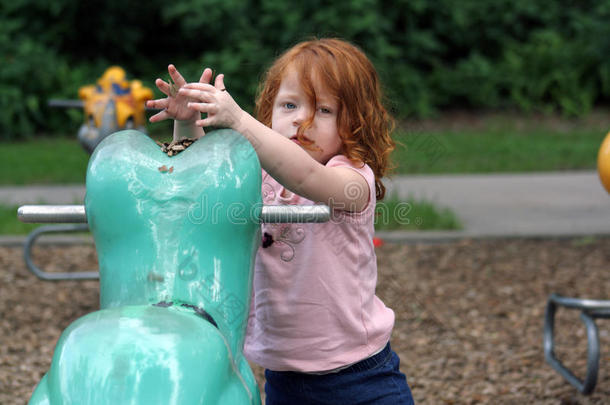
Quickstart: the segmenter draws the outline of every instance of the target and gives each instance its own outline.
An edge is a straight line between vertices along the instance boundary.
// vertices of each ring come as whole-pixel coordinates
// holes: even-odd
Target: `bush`
[[[50,97],[75,98],[79,86],[94,82],[109,64],[121,64],[132,77],[139,77],[151,88],[156,77],[167,78],[166,65],[175,63],[188,80],[197,80],[204,65],[226,74],[227,87],[242,105],[251,109],[259,77],[271,61],[282,51],[299,41],[314,36],[338,36],[349,40],[363,48],[377,67],[385,85],[392,111],[399,117],[429,115],[439,110],[458,106],[472,108],[516,108],[526,111],[559,111],[568,115],[582,115],[598,103],[607,103],[610,98],[610,0],[558,0],[551,2],[540,0],[391,0],[363,0],[341,1],[330,4],[317,0],[290,3],[277,0],[177,0],[170,2],[151,0],[145,3],[127,0],[57,0],[50,2],[39,0],[15,0],[4,3],[0,15],[0,45],[2,61],[0,68],[0,137],[7,139],[43,132],[74,131],[81,116],[50,109],[45,105]]]

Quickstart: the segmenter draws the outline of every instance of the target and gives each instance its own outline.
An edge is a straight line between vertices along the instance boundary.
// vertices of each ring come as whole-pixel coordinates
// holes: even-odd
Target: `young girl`
[[[212,70],[205,69],[199,82],[188,84],[171,64],[168,69],[175,83],[174,89],[158,78],[156,84],[168,97],[147,104],[164,110],[151,118],[152,123],[169,118],[175,119],[174,138],[202,136],[205,126],[230,127],[244,135],[253,145],[263,168],[263,203],[271,205],[325,203],[333,209],[332,221],[322,224],[276,224],[263,226],[263,243],[258,251],[255,266],[253,303],[244,350],[247,359],[266,367],[266,404],[409,404],[413,402],[405,376],[399,370],[399,360],[389,343],[395,315],[375,294],[377,267],[373,244],[375,203],[386,193],[381,180],[387,170],[389,155],[394,146],[390,135],[392,120],[382,105],[379,80],[373,65],[357,47],[339,39],[319,39],[298,44],[279,57],[267,72],[256,102],[256,119],[241,109],[226,90],[223,75],[219,75],[211,86]]]

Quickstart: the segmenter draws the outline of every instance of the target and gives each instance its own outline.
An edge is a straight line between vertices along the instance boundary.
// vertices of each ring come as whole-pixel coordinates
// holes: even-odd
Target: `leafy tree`
[[[150,0],[146,3],[132,0],[10,0],[3,0],[0,14],[0,137],[8,139],[41,133],[74,131],[81,114],[48,109],[47,100],[54,97],[75,98],[79,86],[94,82],[109,64],[120,64],[133,77],[138,77],[152,88],[156,77],[167,78],[166,65],[175,63],[189,80],[197,80],[205,65],[227,75],[227,85],[239,103],[251,109],[260,77],[271,61],[281,52],[299,41],[312,37],[335,36],[349,40],[361,47],[374,62],[383,80],[391,109],[398,117],[430,115],[439,110],[458,106],[470,108],[515,108],[525,111],[559,111],[568,115],[586,114],[595,104],[608,103],[610,93],[610,0],[398,0],[372,0],[287,2],[276,0]]]

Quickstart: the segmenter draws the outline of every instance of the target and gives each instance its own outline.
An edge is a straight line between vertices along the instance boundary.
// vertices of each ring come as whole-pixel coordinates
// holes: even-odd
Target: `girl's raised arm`
[[[328,167],[318,162],[294,142],[263,124],[241,109],[226,90],[223,75],[218,75],[214,85],[199,83],[187,84],[180,89],[179,94],[195,100],[187,105],[197,112],[207,113],[207,117],[196,121],[195,124],[202,127],[211,126],[226,126],[238,131],[250,141],[256,151],[262,166],[271,176],[291,191],[313,201],[327,204],[334,208],[349,211],[362,211],[369,202],[369,186],[363,176],[351,169],[343,167]]]
[[[201,118],[201,113],[187,107],[188,103],[192,100],[187,97],[178,94],[179,89],[186,84],[185,80],[173,64],[168,65],[168,72],[171,78],[170,82],[166,82],[157,77],[155,83],[159,90],[168,97],[165,98],[147,101],[146,106],[150,108],[157,108],[163,110],[158,113],[150,117],[149,122],[159,122],[168,119],[175,119],[172,144],[185,137],[197,139],[204,135],[203,129],[195,125],[196,121]],[[199,83],[209,83],[212,77],[212,70],[208,68],[204,70],[200,78]]]

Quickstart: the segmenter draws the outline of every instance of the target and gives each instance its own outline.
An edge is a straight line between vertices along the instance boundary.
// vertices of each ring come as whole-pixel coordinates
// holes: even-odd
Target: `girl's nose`
[[[309,117],[310,113],[309,108],[305,107],[301,107],[296,111],[294,116],[293,121],[295,125],[300,125]]]

